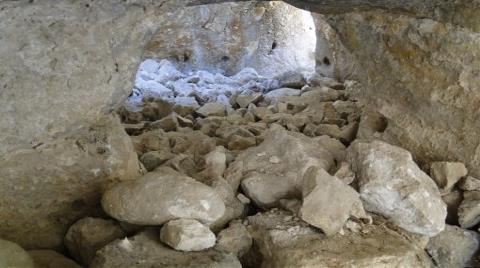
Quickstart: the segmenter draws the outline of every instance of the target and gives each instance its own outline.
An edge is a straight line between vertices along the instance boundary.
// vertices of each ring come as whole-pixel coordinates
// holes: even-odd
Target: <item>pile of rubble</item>
[[[479,244],[478,233],[472,229],[480,222],[480,180],[469,176],[463,163],[435,162],[422,170],[406,150],[379,140],[386,127],[386,121],[381,115],[364,110],[350,95],[349,87],[329,79],[311,79],[308,84],[302,79],[288,81],[297,88],[251,89],[260,82],[256,78],[234,91],[199,94],[179,93],[175,83],[201,84],[204,78],[193,80],[180,75],[176,82],[169,81],[165,95],[143,97],[118,110],[146,173],[139,179],[120,182],[103,193],[102,208],[111,218],[84,218],[72,225],[64,238],[71,257],[86,267],[389,267],[464,267],[473,263]],[[30,253],[37,262],[52,252]],[[180,98],[193,98],[188,101],[175,101]],[[79,267],[75,263],[61,267]],[[22,249],[11,249],[20,254]],[[59,256],[57,261],[68,261]]]

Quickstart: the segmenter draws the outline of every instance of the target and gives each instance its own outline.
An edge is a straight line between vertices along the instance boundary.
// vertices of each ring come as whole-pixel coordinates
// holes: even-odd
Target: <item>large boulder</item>
[[[149,173],[136,180],[123,182],[116,185],[107,191],[103,196],[102,201],[102,205],[105,211],[111,216],[121,221],[141,225],[160,225],[170,220],[178,218],[189,218],[196,219],[204,223],[211,223],[223,216],[225,209],[225,205],[222,199],[212,188],[189,177],[181,174],[169,168],[161,168]]]
[[[157,267],[174,267],[197,268],[242,268],[241,264],[235,256],[230,254],[221,253],[212,249],[200,252],[188,252],[176,251],[161,243],[158,238],[158,233],[152,230],[148,230],[133,237],[115,241],[106,246],[97,253],[97,256],[90,267],[95,268],[128,267],[148,268]]]
[[[348,157],[357,176],[359,193],[366,210],[383,215],[399,226],[410,232],[432,236],[436,235],[444,229],[447,211],[445,203],[441,199],[440,193],[434,181],[417,166],[409,152],[401,148],[379,141],[367,142],[357,141],[348,149]]]
[[[14,241],[27,248],[57,248],[61,247],[65,233],[70,225],[80,218],[91,215],[100,215],[104,214],[99,206],[101,196],[104,190],[114,183],[125,180],[135,179],[141,175],[138,159],[130,139],[117,119],[105,118],[98,123],[90,127],[76,129],[74,132],[60,136],[55,140],[46,142],[32,149],[18,151],[1,157],[0,166],[0,237]]]
[[[343,234],[339,233],[331,237],[327,237],[291,214],[280,210],[273,210],[248,217],[249,221],[248,230],[261,257],[257,259],[260,263],[255,263],[253,267],[280,268],[335,267],[379,268],[388,267],[430,267],[428,258],[422,250],[399,234],[381,224],[363,225],[359,226],[360,230],[356,231],[345,230]]]
[[[280,129],[274,129],[265,134],[264,142],[256,147],[250,148],[242,152],[228,168],[225,173],[225,177],[235,190],[240,183],[245,194],[258,206],[263,207],[273,207],[279,199],[301,196],[302,184],[303,175],[309,167],[314,166],[328,170],[334,165],[334,155],[326,148],[321,146],[313,139],[305,136],[301,134]]]

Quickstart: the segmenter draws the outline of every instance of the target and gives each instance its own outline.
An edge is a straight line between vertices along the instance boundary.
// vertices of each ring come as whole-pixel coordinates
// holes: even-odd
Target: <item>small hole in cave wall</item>
[[[277,43],[275,40],[272,44],[271,49],[272,50],[276,49],[277,47]]]
[[[231,59],[227,56],[224,56],[220,59],[225,62],[230,60]]]
[[[322,61],[324,63],[322,64],[328,65],[332,64],[331,63],[328,57],[324,57]]]
[[[190,57],[188,53],[186,51],[183,56],[183,62],[185,62],[189,61]]]

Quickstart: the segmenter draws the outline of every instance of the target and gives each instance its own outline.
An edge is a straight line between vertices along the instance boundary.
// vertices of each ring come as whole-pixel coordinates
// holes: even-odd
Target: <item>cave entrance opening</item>
[[[158,19],[162,26],[154,35],[146,47],[143,59],[136,75],[133,91],[127,101],[127,106],[133,109],[141,104],[145,97],[161,98],[172,103],[199,106],[207,102],[219,102],[228,105],[232,95],[239,94],[251,95],[259,92],[264,94],[273,90],[286,87],[300,88],[307,78],[315,72],[316,31],[314,19],[311,13],[279,1],[257,3],[249,2],[212,4],[187,7],[165,15]]]

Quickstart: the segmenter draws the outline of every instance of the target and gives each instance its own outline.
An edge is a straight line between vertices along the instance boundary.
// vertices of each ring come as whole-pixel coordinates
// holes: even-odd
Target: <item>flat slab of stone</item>
[[[175,268],[179,267],[186,268],[241,268],[242,266],[235,255],[221,253],[212,249],[199,252],[187,252],[177,251],[168,247],[160,242],[158,232],[153,230],[148,230],[133,237],[114,241],[97,252],[97,256],[90,268],[134,267],[139,268]]]
[[[335,267],[378,268],[391,267],[429,267],[428,258],[422,251],[409,242],[402,236],[382,225],[361,225],[361,231],[356,233],[346,230],[344,234],[337,234],[331,237],[326,236],[295,217],[291,213],[280,210],[274,210],[249,217],[249,224],[248,229],[263,258],[263,263],[256,263],[257,267],[280,268]]]

